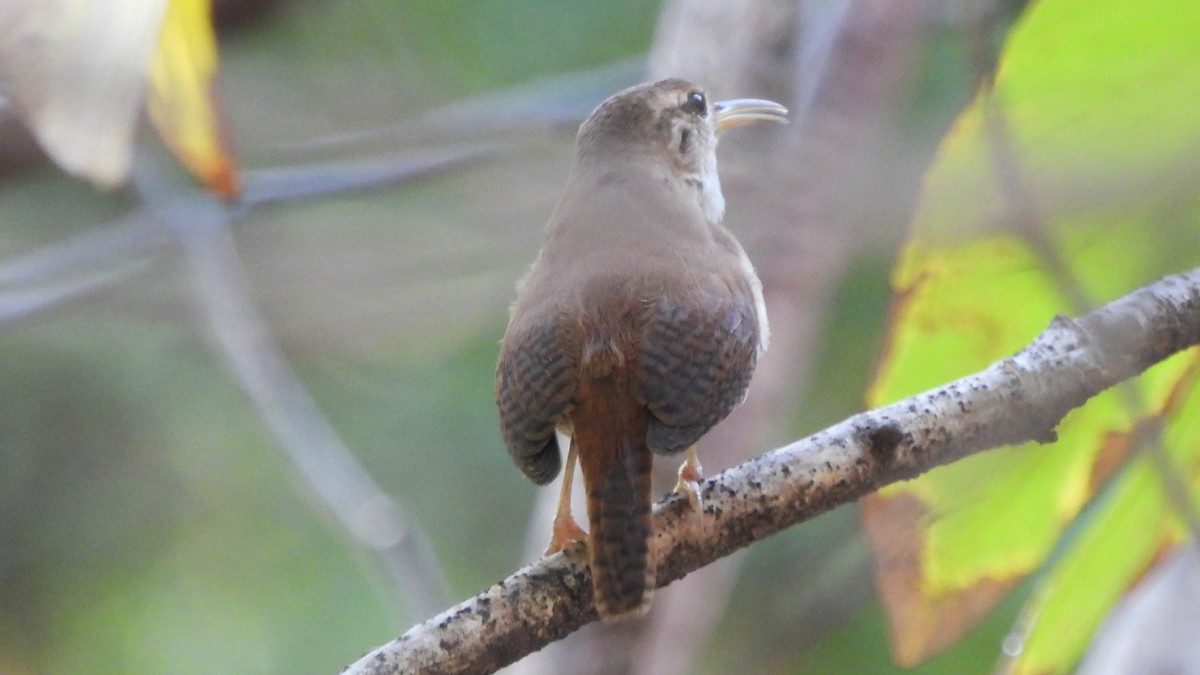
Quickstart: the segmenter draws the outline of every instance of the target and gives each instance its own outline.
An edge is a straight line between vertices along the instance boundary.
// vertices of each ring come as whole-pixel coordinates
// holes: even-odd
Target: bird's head
[[[602,158],[607,161],[636,161],[646,157],[665,166],[669,175],[674,176],[689,188],[696,190],[703,210],[713,222],[719,221],[724,209],[717,170],[715,150],[719,134],[729,129],[760,121],[787,122],[787,109],[778,103],[756,99],[740,99],[712,102],[702,87],[682,79],[667,79],[624,89],[601,103],[581,126],[577,141],[577,157],[581,160],[588,158]]]

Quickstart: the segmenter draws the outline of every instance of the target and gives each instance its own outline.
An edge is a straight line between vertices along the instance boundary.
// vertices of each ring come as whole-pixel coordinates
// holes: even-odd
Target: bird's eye
[[[707,113],[707,109],[705,97],[703,93],[699,91],[692,91],[688,93],[686,100],[682,106],[683,110],[697,115],[701,117],[705,117]]]

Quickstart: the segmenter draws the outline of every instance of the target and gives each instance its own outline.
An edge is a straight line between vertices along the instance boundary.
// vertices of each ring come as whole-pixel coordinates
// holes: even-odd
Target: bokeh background
[[[674,73],[702,81],[719,97],[774,97],[797,113],[790,129],[742,129],[724,139],[721,156],[730,224],[758,264],[770,296],[775,338],[748,404],[701,448],[710,474],[857,411],[885,330],[889,272],[926,164],[977,78],[971,55],[981,18],[950,2],[758,3],[411,0],[254,2],[219,3],[222,99],[238,160],[253,171],[331,161],[351,167],[464,150],[472,157],[416,178],[307,199],[287,199],[242,213],[231,223],[250,299],[314,400],[355,457],[394,500],[441,578],[428,595],[458,602],[533,559],[542,542],[539,491],[512,467],[500,443],[492,402],[492,372],[515,281],[531,261],[568,169],[574,129],[589,108],[625,84]],[[375,553],[363,549],[316,500],[219,354],[186,255],[168,243],[119,276],[0,322],[0,673],[331,673],[428,615]],[[868,559],[852,506],[771,538],[666,592],[646,625],[628,629],[593,626],[513,668],[512,672],[613,672],[615,653],[630,673],[890,672],[882,613],[870,591]],[[9,119],[0,144],[0,265],[10,285],[39,252],[130,223],[145,207],[135,191],[100,192],[44,160]],[[918,672],[981,672],[990,669],[1017,608],[1011,601],[977,631]],[[986,27],[1002,35],[1004,2],[989,6]]]

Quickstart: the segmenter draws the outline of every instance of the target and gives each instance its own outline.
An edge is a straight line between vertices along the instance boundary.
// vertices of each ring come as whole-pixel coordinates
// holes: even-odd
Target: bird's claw
[[[587,541],[588,533],[582,529],[571,515],[567,514],[557,514],[552,524],[552,535],[549,543],[543,555],[548,556],[563,550],[580,541]]]
[[[678,479],[673,492],[686,495],[692,509],[696,523],[701,532],[703,531],[703,499],[699,483],[704,478],[703,469],[693,448],[688,448],[687,457],[678,470]]]

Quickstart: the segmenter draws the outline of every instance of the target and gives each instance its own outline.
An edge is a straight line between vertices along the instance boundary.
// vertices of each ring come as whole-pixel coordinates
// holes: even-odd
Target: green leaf
[[[1177,518],[1161,487],[1161,478],[1146,456],[1136,458],[1103,497],[1061,560],[1038,585],[1033,599],[1025,609],[1026,624],[1034,626],[1014,667],[1014,673],[1066,672],[1080,656],[1111,605],[1155,562],[1165,547],[1179,540],[1183,535]],[[1176,467],[1192,478],[1200,474],[1200,453],[1196,452],[1195,440],[1200,437],[1200,388],[1194,387],[1200,356],[1194,349],[1155,368],[1152,379],[1178,378],[1187,399],[1181,404],[1170,399],[1162,403],[1172,409],[1163,411],[1167,430],[1160,444]]]
[[[1200,246],[1196,148],[1200,146],[1200,107],[1193,104],[1200,78],[1200,6],[1182,1],[1132,7],[1124,3],[1047,0],[1033,4],[1008,36],[992,91],[983,93],[960,115],[928,174],[912,234],[893,277],[895,295],[890,337],[868,398],[876,406],[972,372],[1019,349],[1059,313],[1076,314],[1167,273],[1197,265]],[[1128,458],[1129,432],[1179,387],[1192,387],[1190,353],[1140,378],[1145,410],[1129,410],[1127,399],[1109,391],[1065,418],[1053,446],[1026,445],[976,456],[883,491],[863,514],[879,558],[875,573],[890,616],[894,654],[901,663],[915,663],[957,638],[1023,576],[1040,567],[1104,480]],[[1087,638],[1111,601],[1127,588],[1166,535],[1161,508],[1140,534],[1151,539],[1145,548],[1121,547],[1122,530],[1096,522],[1094,538],[1108,547],[1085,546],[1084,537],[1067,542],[1061,561],[1112,568],[1103,602],[1080,602],[1061,584],[1055,595],[1084,613],[1066,614]],[[1083,642],[1066,645],[1038,622],[1029,636],[1029,650],[1043,667],[1064,668],[1079,655]],[[1117,477],[1130,499],[1163,501],[1155,480]],[[1176,441],[1190,463],[1199,451],[1200,430],[1168,431],[1191,435]],[[1043,593],[1043,618],[1062,609]],[[907,547],[886,540],[900,531],[914,539]],[[1116,554],[1127,555],[1123,565],[1105,559]]]

